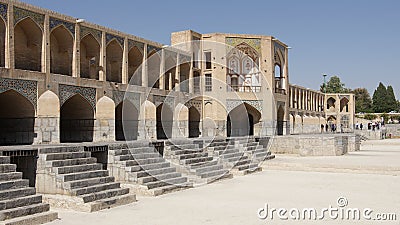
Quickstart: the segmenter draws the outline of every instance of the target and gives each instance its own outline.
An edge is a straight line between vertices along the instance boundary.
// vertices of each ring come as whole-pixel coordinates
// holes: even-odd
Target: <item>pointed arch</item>
[[[131,84],[140,86],[142,83],[141,71],[139,71],[141,65],[143,60],[143,55],[139,48],[137,46],[133,46],[129,51],[128,56],[128,82]]]
[[[0,67],[5,67],[5,49],[6,31],[6,24],[3,18],[1,16],[0,18]]]
[[[50,66],[51,73],[66,75],[72,75],[72,69],[73,47],[73,37],[70,31],[63,25],[59,25],[51,31],[50,36],[50,62],[51,68]]]
[[[197,108],[193,106],[189,108],[189,119],[188,117],[189,123],[189,138],[194,138],[199,137],[201,133],[200,128],[200,123],[201,117],[200,112],[196,109]]]
[[[33,20],[29,16],[16,24],[14,30],[14,41],[15,63],[15,68],[20,69],[34,71],[41,71],[41,66],[42,44],[42,30],[38,24]]]
[[[137,140],[138,134],[139,111],[140,110],[136,108],[133,103],[128,100],[125,100],[116,106],[115,113],[115,136],[117,141],[126,141]]]
[[[148,73],[148,87],[159,88],[160,67],[161,63],[161,57],[156,50],[152,50],[148,55],[147,63]]]
[[[255,124],[259,123],[261,119],[261,113],[255,108],[247,103],[242,103],[233,109],[228,113],[227,120],[227,137],[236,136],[251,136],[255,134]]]
[[[109,42],[106,48],[106,65],[107,71],[106,73],[107,81],[121,83],[122,81],[122,67],[123,53],[123,49],[119,43],[119,42],[114,39],[113,40]]]
[[[157,107],[156,112],[156,121],[157,135],[157,139],[167,139],[172,137],[173,116],[173,111],[170,107],[165,104],[162,103]]]
[[[80,77],[85,78],[94,79],[98,79],[99,77],[99,71],[100,49],[100,44],[94,36],[90,33],[89,33],[81,39],[80,46]]]
[[[59,117],[60,115],[60,102],[58,96],[53,92],[49,90],[45,92],[39,97],[37,105],[38,105],[37,110],[37,114],[38,116],[51,117]]]

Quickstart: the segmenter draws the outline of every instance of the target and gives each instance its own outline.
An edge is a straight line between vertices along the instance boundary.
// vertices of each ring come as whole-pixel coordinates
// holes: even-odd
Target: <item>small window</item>
[[[204,55],[205,53],[205,57],[206,69],[211,69],[212,65],[211,67],[211,52],[205,52]]]
[[[212,90],[212,74],[205,74],[205,91],[207,92],[211,92]]]

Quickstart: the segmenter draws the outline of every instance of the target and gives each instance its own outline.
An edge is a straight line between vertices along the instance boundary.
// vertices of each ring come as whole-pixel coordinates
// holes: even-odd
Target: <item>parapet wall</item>
[[[338,156],[343,155],[351,151],[360,151],[360,136],[353,134],[338,134],[336,135],[303,135],[281,136],[274,137],[271,143],[271,147],[270,151],[275,154],[296,154],[302,156]]]

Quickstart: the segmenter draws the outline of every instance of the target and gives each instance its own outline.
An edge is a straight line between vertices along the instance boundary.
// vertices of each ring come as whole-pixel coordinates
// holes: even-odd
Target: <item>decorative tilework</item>
[[[107,97],[109,97],[114,100],[115,105],[117,105],[121,103],[121,102],[125,100],[129,100],[136,108],[136,109],[140,110],[140,93],[129,92],[121,91],[113,91],[111,92],[107,92]]]
[[[274,52],[277,53],[275,52],[280,51],[281,55],[285,56],[283,55],[285,55],[285,50],[286,48],[278,43],[276,42],[274,42]]]
[[[0,15],[3,19],[3,20],[7,22],[8,6],[7,4],[0,3]]]
[[[65,102],[76,94],[79,94],[89,102],[93,109],[95,109],[96,105],[96,89],[94,88],[83,87],[67,85],[59,84],[59,88],[60,108]]]
[[[241,38],[227,37],[226,40],[226,44],[231,46],[234,47],[242,43],[246,43],[247,44],[253,48],[259,53],[261,53],[261,40],[257,38]]]
[[[136,41],[132,40],[128,40],[128,49],[130,50],[134,47],[136,46],[143,55],[144,52],[144,43],[143,43]]]
[[[227,99],[226,101],[226,105],[228,113],[232,110],[238,106],[243,103],[246,103],[251,106],[258,110],[260,112],[262,112],[262,100],[231,100]]]
[[[100,43],[101,43],[102,36],[102,32],[98,30],[91,28],[83,26],[80,26],[80,33],[81,39],[85,37],[85,36],[89,34],[93,35],[94,38]]]
[[[56,18],[50,17],[49,24],[50,28],[50,32],[55,28],[59,26],[59,25],[63,25],[70,31],[72,35],[75,35],[75,24],[65,21],[61,20]]]
[[[156,52],[158,52],[162,49],[151,45],[148,45],[147,47],[147,51],[149,55],[154,49]]]
[[[42,14],[41,14],[27,10],[14,6],[14,25],[15,25],[22,20],[28,17],[29,17],[35,21],[42,29],[43,27],[45,16]]]
[[[189,109],[191,107],[195,107],[200,114],[202,114],[202,101],[200,100],[191,100],[187,102],[186,101],[185,106]]]
[[[33,105],[36,110],[37,104],[37,81],[26,80],[16,79],[0,78],[0,93],[2,93],[9,90],[14,90],[16,91],[28,99]]]
[[[110,43],[114,38],[119,44],[120,42],[121,47],[125,46],[124,45],[124,38],[122,37],[107,33],[106,34],[106,44]]]
[[[154,95],[153,98],[153,102],[155,105],[157,107],[163,103],[169,106],[171,110],[174,110],[175,106],[174,100],[176,100],[173,97],[169,96],[164,96]]]

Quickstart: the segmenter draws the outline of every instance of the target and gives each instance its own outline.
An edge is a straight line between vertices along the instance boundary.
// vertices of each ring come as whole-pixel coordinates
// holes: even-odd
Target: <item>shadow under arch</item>
[[[250,105],[246,103],[242,103],[229,112],[227,118],[227,137],[253,136],[255,135],[255,124],[259,123],[261,119],[261,113],[257,109]]]

